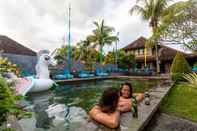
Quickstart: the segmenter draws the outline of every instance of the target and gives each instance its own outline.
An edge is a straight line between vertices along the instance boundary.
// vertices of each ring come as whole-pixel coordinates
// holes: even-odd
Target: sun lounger
[[[80,78],[87,78],[94,77],[94,74],[84,71],[80,71],[78,75]]]
[[[110,75],[106,72],[100,69],[97,69],[96,71],[96,75],[99,76],[107,76]]]
[[[55,74],[54,79],[59,80],[70,79],[74,78],[73,77],[72,73],[71,75],[69,71],[65,69],[63,73],[63,74],[56,75]]]

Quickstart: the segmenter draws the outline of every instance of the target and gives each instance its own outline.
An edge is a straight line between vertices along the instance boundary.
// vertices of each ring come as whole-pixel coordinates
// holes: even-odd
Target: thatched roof
[[[163,61],[168,60],[172,60],[175,56],[177,52],[179,52],[183,54],[186,59],[196,59],[197,61],[197,55],[190,53],[190,54],[180,51],[164,45],[160,45],[160,48],[158,53],[160,61],[161,60],[165,60]]]
[[[144,46],[145,44],[146,38],[145,38],[141,36],[141,37],[131,43],[122,49],[124,50],[126,50],[124,51],[135,49],[142,48],[146,47]]]
[[[173,60],[173,59],[175,56],[177,52],[181,52],[187,59],[197,59],[197,55],[193,54],[190,53],[190,54],[180,51],[164,45],[160,44],[159,46],[159,50],[158,55],[159,55],[159,59],[163,61]],[[127,51],[137,49],[146,47],[144,46],[145,44],[146,38],[142,37],[139,38],[130,44],[123,48],[123,50]],[[147,61],[155,61],[156,58],[153,56],[147,56]],[[144,57],[142,56],[143,57],[138,56],[137,58],[136,56],[136,60],[139,62],[144,61]]]
[[[12,54],[23,55],[36,56],[36,52],[22,45],[6,36],[0,35],[0,50],[3,50],[3,53],[8,53]]]

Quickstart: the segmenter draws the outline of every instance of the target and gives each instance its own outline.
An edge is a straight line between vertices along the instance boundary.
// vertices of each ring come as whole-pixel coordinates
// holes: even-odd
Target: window
[[[144,49],[140,49],[140,55],[144,55]]]
[[[136,48],[135,53],[135,55],[138,55],[138,50]]]
[[[140,55],[140,49],[138,49],[138,55]]]
[[[131,50],[130,53],[133,54],[134,54],[134,50]]]

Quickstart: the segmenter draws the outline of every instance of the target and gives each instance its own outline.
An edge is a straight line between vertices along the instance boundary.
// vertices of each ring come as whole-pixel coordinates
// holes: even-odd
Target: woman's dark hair
[[[115,111],[117,107],[119,98],[119,94],[117,89],[113,88],[107,88],[103,93],[101,98],[99,102],[99,106],[100,106],[102,111],[106,113],[111,113]]]
[[[129,98],[131,98],[133,93],[132,85],[130,83],[126,82],[122,84],[121,85],[120,92],[120,96],[122,96],[122,95],[121,91],[124,85],[128,86],[130,90],[130,93]]]

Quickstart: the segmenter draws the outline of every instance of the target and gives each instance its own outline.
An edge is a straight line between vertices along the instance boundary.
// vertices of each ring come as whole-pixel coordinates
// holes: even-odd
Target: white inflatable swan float
[[[20,95],[25,95],[29,92],[38,92],[42,91],[47,90],[54,84],[54,81],[49,78],[49,72],[48,67],[50,64],[54,65],[54,64],[51,57],[50,58],[49,52],[45,51],[40,51],[38,54],[38,61],[35,68],[36,68],[36,78],[33,77],[19,78],[16,83],[16,93]]]

